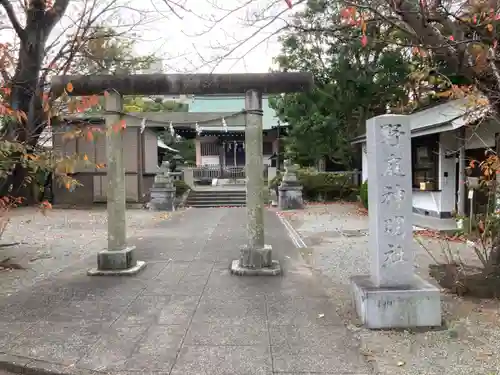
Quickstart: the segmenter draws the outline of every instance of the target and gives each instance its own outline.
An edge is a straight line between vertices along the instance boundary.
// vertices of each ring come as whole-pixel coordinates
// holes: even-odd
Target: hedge
[[[368,209],[368,181],[364,181],[360,189],[360,198],[364,208]]]
[[[176,180],[174,181],[174,185],[176,188],[176,196],[179,197],[183,195],[188,189],[190,189],[189,185],[188,185],[182,180]]]
[[[359,192],[359,187],[352,184],[352,175],[348,173],[316,172],[308,170],[299,170],[297,174],[298,179],[303,187],[303,198],[310,201],[323,201],[346,200],[355,201]],[[270,188],[275,189],[281,183],[282,175],[280,174],[273,179],[270,184]]]

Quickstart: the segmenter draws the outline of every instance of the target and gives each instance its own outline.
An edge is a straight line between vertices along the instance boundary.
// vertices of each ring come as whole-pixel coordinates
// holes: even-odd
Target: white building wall
[[[363,143],[362,146],[362,182],[364,182],[368,180],[368,161],[366,149],[366,143]]]
[[[420,191],[416,189],[412,193],[413,201],[413,207],[417,209],[432,212],[439,212],[440,203],[441,197],[441,193],[439,192]]]
[[[263,164],[266,165],[270,166],[272,161],[270,160],[271,154],[267,155],[263,155]]]
[[[201,165],[219,165],[219,157],[218,155],[216,156],[201,156]]]
[[[449,131],[440,134],[438,165],[438,191],[421,191],[417,189],[413,190],[413,207],[422,211],[429,211],[430,215],[443,212],[450,213],[455,210],[456,202],[456,160],[455,156],[447,157],[452,152],[457,150],[457,134],[453,131]],[[368,161],[365,144],[362,144],[362,182],[368,180]]]
[[[457,162],[455,154],[450,154],[457,150],[458,144],[457,133],[452,131],[440,133],[440,147],[438,173],[438,184],[440,192],[439,207],[439,212],[452,212],[456,209],[457,191],[457,183],[456,178],[457,166]]]

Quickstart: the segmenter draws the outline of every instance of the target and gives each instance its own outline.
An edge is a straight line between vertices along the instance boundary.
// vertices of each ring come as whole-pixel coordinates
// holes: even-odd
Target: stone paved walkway
[[[289,239],[283,226],[272,212],[266,212],[266,242],[273,246],[275,257],[281,261],[285,271],[283,277],[239,277],[229,275],[228,263],[238,256],[238,246],[245,243],[245,209],[226,208],[222,209],[191,209],[172,218],[143,229],[129,240],[138,247],[138,259],[148,261],[148,267],[136,277],[111,278],[87,277],[85,271],[95,263],[95,257],[91,256],[59,273],[56,277],[39,283],[14,295],[0,298],[0,369],[19,371],[23,367],[61,373],[127,373],[184,375],[207,374],[296,374],[311,373],[363,375],[370,374],[371,370],[360,355],[357,342],[345,327],[335,308]]]

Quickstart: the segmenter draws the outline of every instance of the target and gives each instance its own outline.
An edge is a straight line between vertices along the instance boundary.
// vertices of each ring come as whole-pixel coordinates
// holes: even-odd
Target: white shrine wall
[[[413,212],[434,217],[443,218],[450,218],[453,212],[456,208],[457,195],[456,176],[456,158],[447,156],[450,152],[457,149],[457,139],[454,131],[447,131],[439,134],[438,176],[438,185],[436,191],[422,191],[418,189],[413,189],[412,202]],[[368,171],[370,167],[369,159],[366,152],[366,143],[362,143],[362,181],[368,180]],[[472,143],[465,148],[469,149],[476,143]]]

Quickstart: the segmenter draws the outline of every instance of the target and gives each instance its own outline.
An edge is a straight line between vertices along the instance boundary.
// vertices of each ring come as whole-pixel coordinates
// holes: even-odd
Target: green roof
[[[238,112],[244,110],[244,95],[209,95],[205,96],[194,96],[189,106],[189,112],[197,112],[201,113],[214,112]],[[278,125],[278,119],[275,115],[275,110],[269,107],[268,95],[263,95],[262,106],[263,104],[263,130],[269,130]],[[243,122],[240,126],[245,126]]]

